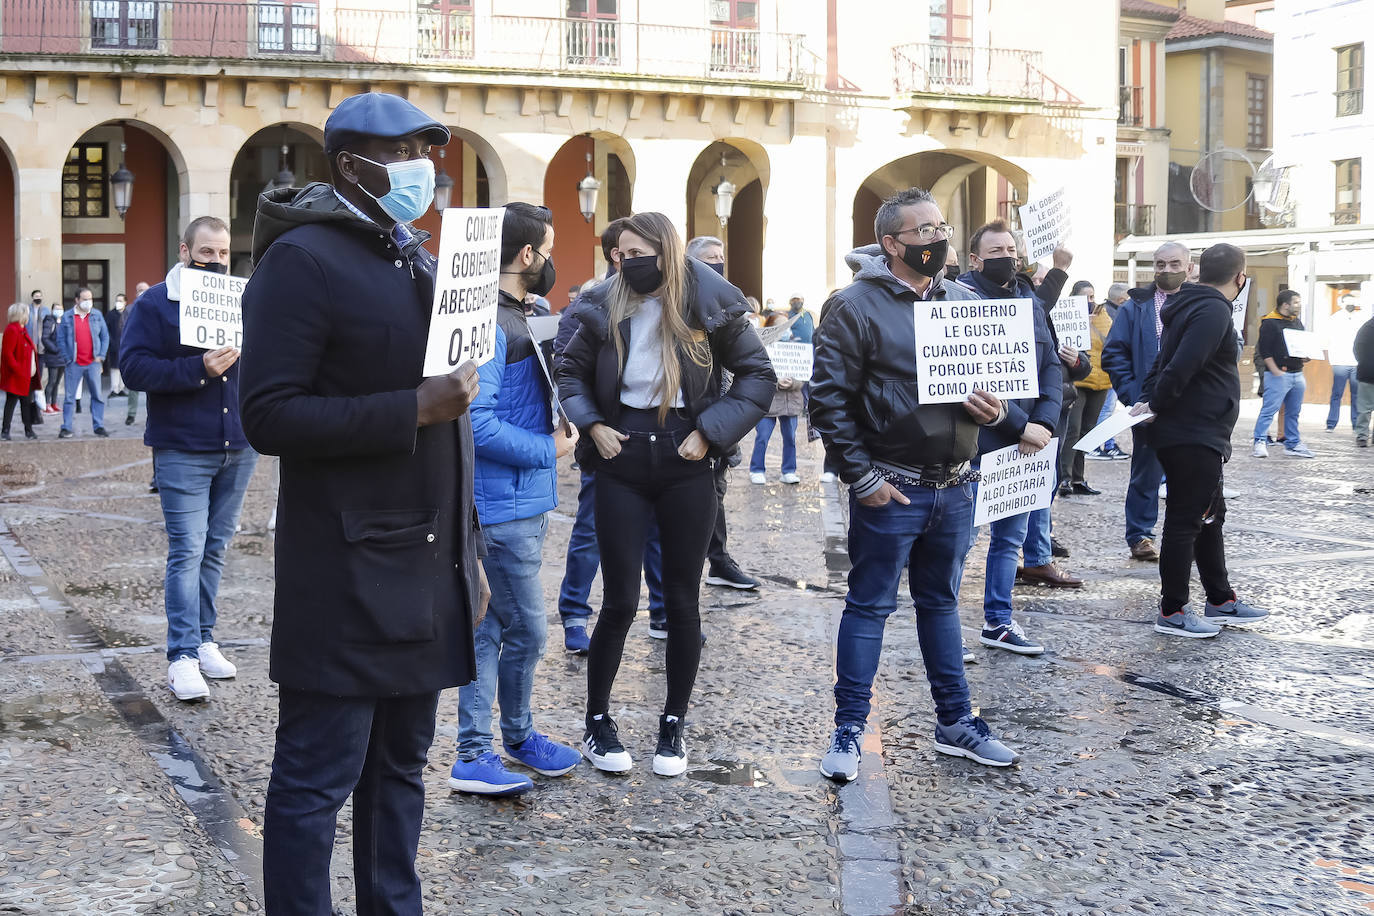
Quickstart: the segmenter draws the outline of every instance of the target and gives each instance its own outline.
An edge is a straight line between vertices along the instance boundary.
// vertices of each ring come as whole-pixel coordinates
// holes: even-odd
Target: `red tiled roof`
[[[1272,33],[1247,24],[1229,21],[1218,22],[1189,15],[1183,14],[1167,34],[1166,40],[1171,41],[1221,35],[1272,42],[1273,37]]]
[[[1167,6],[1147,0],[1120,0],[1120,9],[1123,14],[1143,18],[1155,19],[1167,21],[1175,21],[1182,15],[1178,9]]]

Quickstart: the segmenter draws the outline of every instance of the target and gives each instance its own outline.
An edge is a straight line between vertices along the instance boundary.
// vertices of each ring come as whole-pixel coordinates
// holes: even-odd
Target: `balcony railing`
[[[1336,116],[1341,117],[1361,114],[1363,106],[1363,89],[1351,89],[1339,90],[1335,92],[1336,104],[1337,109]]]
[[[688,27],[601,20],[475,15],[468,11],[448,12],[334,8],[305,2],[225,2],[194,0],[0,0],[0,54],[246,59],[293,59],[354,64],[474,67],[511,70],[578,71],[665,78],[769,82],[815,87],[823,80],[816,57],[803,46],[801,35],[715,27]]]
[[[1143,125],[1144,116],[1143,93],[1143,86],[1121,86],[1119,96],[1119,111],[1118,124],[1124,126],[1139,127]]]
[[[1130,235],[1147,236],[1154,234],[1154,219],[1155,205],[1147,204],[1128,204],[1116,203],[1115,208],[1115,235],[1118,240]]]
[[[1042,55],[1038,52],[982,47],[957,43],[917,43],[894,47],[895,87],[898,94],[927,93],[966,96],[982,96],[1034,100],[1045,98],[1045,81],[1041,68]]]
[[[1332,213],[1333,225],[1359,225],[1361,212],[1359,205],[1352,205],[1350,206],[1338,206]]]

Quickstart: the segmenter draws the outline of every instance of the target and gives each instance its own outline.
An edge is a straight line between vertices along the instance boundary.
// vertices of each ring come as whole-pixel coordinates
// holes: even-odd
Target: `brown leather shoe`
[[[1083,580],[1059,568],[1054,562],[1042,566],[1021,568],[1020,574],[1021,580],[1034,584],[1039,584],[1054,588],[1078,588],[1083,586]]]
[[[1150,538],[1143,538],[1132,544],[1130,550],[1131,554],[1134,559],[1149,561],[1158,561],[1159,557],[1158,551]]]

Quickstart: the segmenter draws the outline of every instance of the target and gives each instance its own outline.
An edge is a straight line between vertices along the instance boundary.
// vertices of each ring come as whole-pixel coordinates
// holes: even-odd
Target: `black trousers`
[[[1195,562],[1208,601],[1218,605],[1233,596],[1226,565],[1224,546],[1224,525],[1226,509],[1223,493],[1223,459],[1219,452],[1201,445],[1177,445],[1157,449],[1157,455],[1169,483],[1159,562],[1161,581],[1161,612],[1168,614],[1178,612],[1188,603],[1192,568]]]
[[[609,712],[611,690],[621,661],[625,640],[639,603],[642,560],[650,519],[657,519],[662,551],[662,590],[668,629],[666,652],[667,694],[664,713],[685,718],[701,657],[699,599],[702,568],[718,510],[713,471],[708,460],[689,462],[677,455],[677,449],[694,427],[690,420],[673,414],[660,426],[656,411],[623,409],[620,429],[629,435],[616,458],[601,461],[597,471],[595,499],[596,530],[603,578],[603,605],[591,639],[588,661],[587,717]]]
[[[707,558],[713,568],[732,562],[727,547],[727,530],[725,512],[725,500],[728,484],[729,463],[724,459],[719,459],[716,464],[713,474],[716,499],[716,513],[712,532],[708,547]]]
[[[3,432],[10,433],[13,415],[16,403],[19,407],[22,424],[26,432],[32,429],[36,415],[36,405],[33,399],[32,395],[24,396],[17,395],[11,392],[6,392],[3,413]]]
[[[1072,448],[1084,432],[1094,427],[1109,394],[1109,389],[1097,391],[1078,387],[1076,398],[1066,412],[1066,424],[1059,434],[1061,438],[1059,454],[1059,480],[1076,483],[1085,481],[1085,452]]]
[[[423,772],[434,732],[439,693],[387,698],[339,697],[281,688],[274,758],[266,799],[264,829],[264,877],[266,910],[269,916],[331,916],[330,869],[338,811],[353,794],[354,868],[358,916],[414,916],[421,912],[421,888],[414,867],[424,806]]]

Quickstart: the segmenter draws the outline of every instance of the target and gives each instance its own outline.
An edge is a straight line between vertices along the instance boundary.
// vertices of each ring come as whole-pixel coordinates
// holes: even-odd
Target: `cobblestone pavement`
[[[1252,632],[1229,631],[1201,645],[1151,632],[1156,567],[1128,559],[1121,533],[1125,462],[1089,462],[1089,476],[1105,495],[1065,499],[1056,511],[1058,533],[1088,585],[1078,592],[1017,588],[1017,616],[1051,651],[1033,660],[979,648],[969,673],[975,704],[1024,756],[1020,767],[996,772],[933,753],[931,707],[910,613],[891,619],[863,779],[837,790],[815,772],[829,728],[833,628],[843,604],[843,581],[828,571],[821,520],[835,516],[817,481],[819,449],[803,448],[801,487],[753,486],[736,470],[729,499],[733,555],[767,582],[759,594],[703,589],[706,646],[689,728],[692,765],[685,780],[658,780],[648,769],[663,690],[663,648],[636,622],[612,706],[637,767],[628,778],[609,778],[586,767],[511,801],[452,795],[445,785],[456,733],[456,691],[445,695],[428,777],[429,796],[419,863],[430,913],[1369,913],[1374,899],[1374,456],[1316,425],[1305,434],[1318,460],[1235,458],[1227,541],[1237,588],[1275,615]],[[95,441],[82,414],[76,439],[58,442],[51,417],[37,443],[7,443],[0,451],[0,832],[0,913],[230,913],[260,911],[257,857],[276,703],[266,670],[271,604],[272,461],[261,461],[225,573],[218,637],[240,669],[236,680],[213,683],[209,703],[180,704],[166,691],[161,583],[165,544],[147,456],[116,399],[115,439]],[[554,604],[575,498],[575,474],[566,473],[544,556],[551,636],[535,690],[536,726],[568,742],[579,738],[585,662],[564,654]],[[971,645],[980,620],[984,537],[970,554],[962,613]],[[337,905],[353,914],[347,808],[335,859]]]

